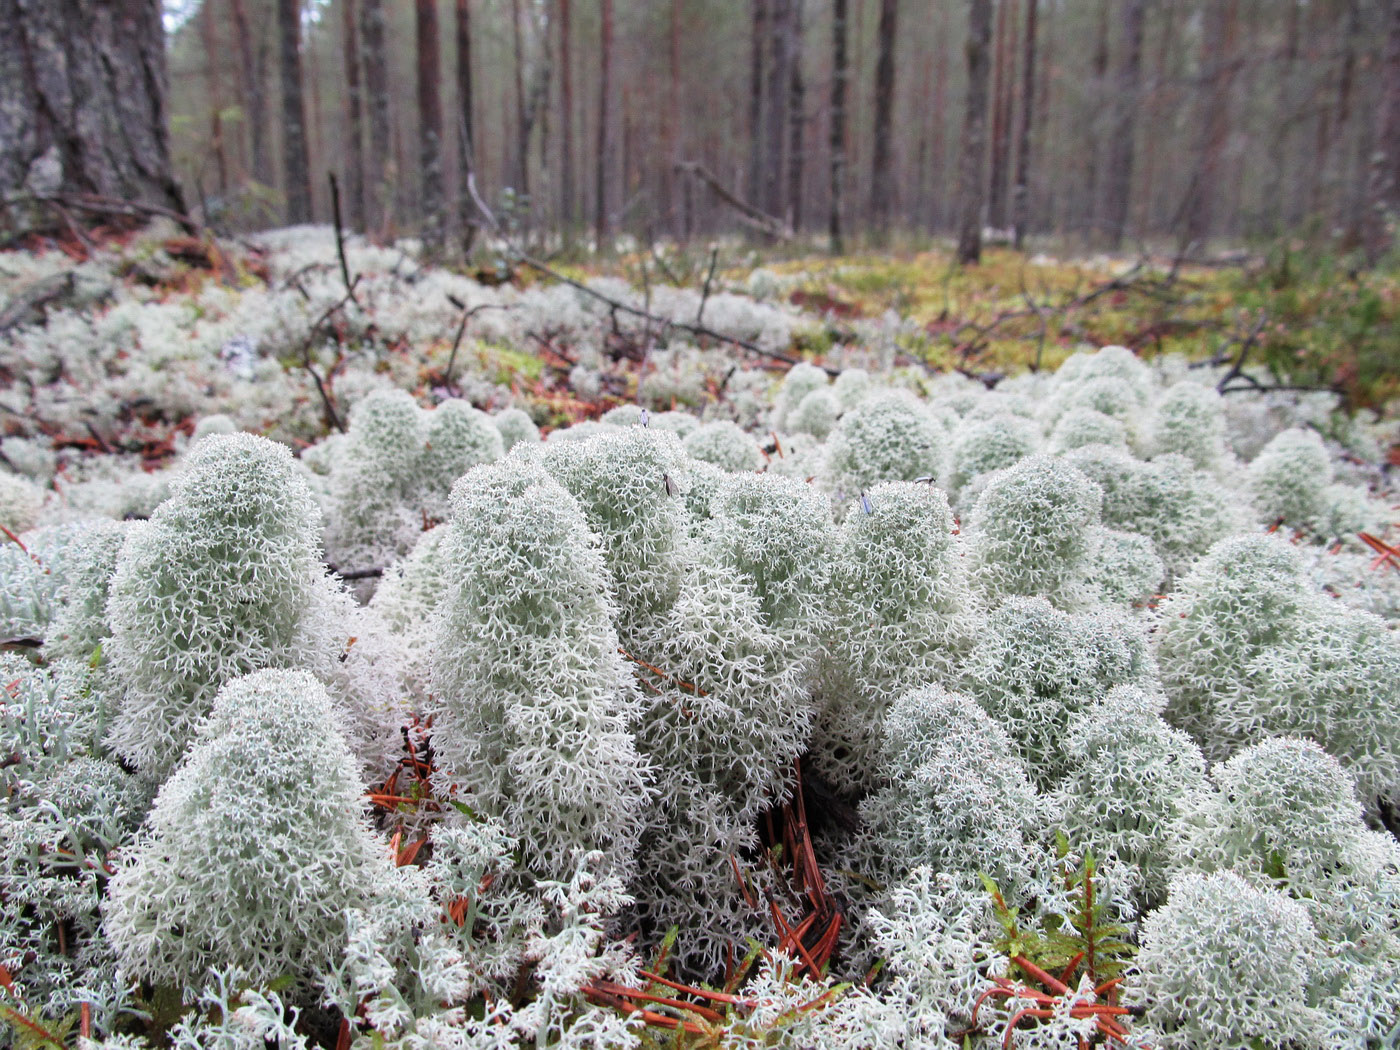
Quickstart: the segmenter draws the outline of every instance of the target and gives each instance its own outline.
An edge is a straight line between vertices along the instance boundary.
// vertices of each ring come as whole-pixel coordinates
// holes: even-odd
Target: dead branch
[[[699,162],[686,161],[675,164],[675,170],[679,173],[692,176],[700,181],[722,201],[738,211],[747,223],[775,239],[785,241],[793,239],[794,233],[786,222],[765,212],[734,194],[707,168]]]
[[[456,333],[444,375],[444,387],[455,396],[460,396],[460,391],[455,389],[453,382],[453,373],[455,369],[455,360],[467,326],[473,316],[490,309],[512,310],[512,306],[506,304],[484,303],[467,309],[464,303],[449,294],[448,299],[457,308],[464,311]]]
[[[353,300],[355,288],[361,278],[357,275],[352,280],[346,294],[326,309],[312,326],[299,348],[303,367],[313,379],[322,403],[326,422],[343,434],[346,428],[336,409],[326,381],[316,367],[312,355],[312,349],[316,336],[333,315],[344,308],[347,303]]]
[[[689,324],[655,316],[648,311],[617,300],[566,275],[527,254],[517,254],[520,261],[533,270],[566,284],[602,302],[612,310],[643,320],[647,325],[658,324],[664,330],[668,328],[686,331],[698,337],[708,338],[744,349],[754,354],[783,362],[789,365],[798,364],[798,359],[789,354],[765,349],[750,341],[723,333],[699,324]]]
[[[711,293],[712,284],[717,264],[718,247],[712,247],[706,275],[703,285],[701,299],[697,312],[695,324],[699,325],[703,323],[703,314]]]
[[[353,283],[350,274],[346,254],[338,182],[336,174],[332,171],[329,176],[333,218],[337,252],[342,280],[352,301],[359,302],[354,298]]]
[[[70,270],[35,282],[15,295],[0,313],[0,335],[4,335],[22,323],[34,311],[72,292],[74,285],[74,273]]]
[[[147,220],[157,216],[171,219],[193,236],[202,238],[205,232],[204,227],[193,218],[161,205],[122,200],[89,193],[61,193],[45,194],[24,192],[5,196],[4,202],[6,206],[27,202],[43,204],[56,208],[62,218],[62,209],[69,208],[91,214]]]

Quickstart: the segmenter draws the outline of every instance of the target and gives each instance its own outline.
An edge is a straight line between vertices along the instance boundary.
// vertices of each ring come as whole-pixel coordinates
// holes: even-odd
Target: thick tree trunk
[[[165,41],[159,0],[46,0],[40,3],[0,0],[0,188],[0,192],[89,193],[184,211],[184,204],[172,174],[167,122]]]
[[[363,111],[359,71],[360,53],[355,5],[354,0],[343,0],[343,41],[346,76],[347,123],[348,139],[346,146],[346,175],[348,206],[345,217],[346,224],[353,230],[363,229],[365,210],[365,177],[363,157]]]
[[[842,211],[845,171],[847,163],[846,130],[846,102],[848,71],[847,34],[848,0],[834,0],[833,23],[833,72],[830,107],[830,205],[828,227],[832,254],[841,254],[844,250]]]
[[[1037,24],[1038,0],[1027,0],[1026,26],[1024,40],[1021,105],[1014,190],[1012,194],[1012,218],[1014,245],[1018,250],[1022,249],[1029,222],[1029,183],[1031,136],[1034,121],[1036,90]]]
[[[361,17],[361,33],[369,123],[369,164],[367,172],[368,192],[372,205],[368,212],[368,220],[373,227],[381,231],[387,229],[392,212],[393,186],[396,182],[397,170],[391,162],[390,109],[386,41],[386,18],[382,0],[362,0]]]
[[[966,49],[968,68],[968,89],[959,165],[959,237],[957,257],[961,264],[975,264],[980,262],[986,142],[986,127],[992,19],[992,0],[970,0],[969,34]]]
[[[282,94],[282,117],[284,190],[286,198],[286,221],[293,225],[311,221],[311,195],[308,154],[302,90],[302,72],[300,46],[300,0],[277,0],[279,59]]]
[[[1103,198],[1103,233],[1106,245],[1115,249],[1122,246],[1130,200],[1134,162],[1134,142],[1137,129],[1141,84],[1141,64],[1146,0],[1123,0],[1121,19],[1124,51],[1117,83],[1115,103],[1115,123],[1109,142],[1108,161]]]
[[[1368,259],[1373,265],[1394,243],[1394,225],[1400,213],[1400,0],[1390,0],[1387,16],[1387,33],[1383,63],[1379,72],[1381,96],[1376,115],[1375,148],[1371,154],[1365,223],[1365,245]]]
[[[422,196],[420,201],[424,246],[431,253],[439,249],[443,243],[444,225],[444,203],[442,157],[442,139],[443,131],[440,80],[440,38],[435,0],[416,0],[415,15],[417,59],[417,98]]]
[[[891,133],[894,98],[897,0],[881,0],[878,30],[878,55],[876,69],[874,135],[870,200],[869,207],[873,232],[882,240],[888,233],[893,204],[894,188],[892,165]]]

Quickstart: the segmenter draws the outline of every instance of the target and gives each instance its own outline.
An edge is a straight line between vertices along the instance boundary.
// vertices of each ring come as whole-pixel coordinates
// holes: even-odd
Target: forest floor
[[[897,338],[901,351],[933,368],[1008,375],[1030,368],[1054,368],[1081,346],[1125,345],[1146,356],[1176,352],[1197,360],[1266,366],[1280,385],[1336,390],[1350,407],[1380,409],[1400,395],[1400,267],[1368,271],[1351,267],[1346,260],[1281,248],[1212,265],[1176,264],[1171,257],[1110,255],[1062,258],[992,247],[978,266],[960,267],[946,251],[800,256],[769,262],[750,254],[738,265],[719,265],[712,278],[716,285],[764,297],[778,297],[826,319],[826,331],[796,348],[817,355],[850,334],[852,322],[892,313],[904,321]],[[579,277],[604,273],[624,278],[639,288],[651,281],[702,287],[710,264],[706,253],[651,251],[570,268]]]

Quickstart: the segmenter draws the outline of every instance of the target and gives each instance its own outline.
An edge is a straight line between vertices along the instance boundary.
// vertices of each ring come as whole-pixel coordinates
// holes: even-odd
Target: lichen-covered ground
[[[633,254],[587,269],[541,259],[460,274],[417,263],[411,245],[383,249],[307,227],[212,245],[159,230],[0,259],[0,1046],[365,1049],[528,1046],[1055,1047],[1381,1047],[1400,1029],[1400,496],[1396,493],[1392,276],[1335,274],[1282,257],[1230,270],[1174,267],[1170,259],[1060,261],[993,251],[980,270],[954,270],[941,255],[752,261],[710,252]]]

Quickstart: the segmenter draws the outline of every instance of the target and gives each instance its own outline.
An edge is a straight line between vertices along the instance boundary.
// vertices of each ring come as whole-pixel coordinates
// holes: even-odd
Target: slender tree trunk
[[[1353,121],[1357,55],[1362,19],[1362,0],[1349,0],[1343,36],[1343,58],[1338,87],[1334,140],[1337,147],[1329,158],[1335,165],[1336,174],[1333,198],[1335,222],[1342,229],[1350,227],[1348,209],[1352,180],[1348,178],[1348,153],[1346,146]]]
[[[527,102],[525,88],[525,64],[522,16],[520,0],[511,0],[512,27],[514,62],[514,84],[516,104],[516,124],[515,133],[516,153],[514,181],[516,189],[520,195],[528,197],[530,191],[528,154],[529,148],[529,129],[527,119]]]
[[[458,129],[457,137],[459,177],[458,194],[458,217],[463,258],[470,254],[478,227],[477,211],[471,190],[476,170],[476,156],[472,48],[472,32],[470,0],[455,0],[456,85],[457,89]]]
[[[1367,259],[1373,266],[1394,243],[1394,228],[1400,212],[1400,0],[1390,0],[1386,20],[1386,40],[1383,61],[1380,71],[1380,102],[1376,114],[1375,147],[1370,159],[1364,235]]]
[[[752,19],[750,69],[749,125],[749,198],[754,204],[764,199],[764,143],[766,112],[767,54],[769,47],[768,25],[770,0],[752,0]]]
[[[1005,229],[1008,220],[1006,201],[1008,180],[1007,175],[1010,141],[1011,98],[1014,93],[1015,76],[1014,45],[1012,41],[1015,31],[1014,0],[999,0],[993,49],[995,57],[993,76],[989,186],[988,193],[988,224],[997,229]]]
[[[685,189],[678,190],[676,167],[684,158],[684,127],[681,114],[682,64],[681,39],[681,16],[682,0],[671,0],[669,21],[668,104],[667,122],[668,160],[663,177],[664,197],[674,236],[679,240],[686,241],[690,220],[689,210],[684,197]],[[690,184],[686,178],[685,187]]]
[[[844,253],[842,210],[845,171],[847,163],[846,142],[846,103],[848,72],[847,39],[848,0],[833,0],[833,71],[830,106],[830,205],[828,225],[832,254]]]
[[[1026,25],[1024,37],[1021,103],[1014,191],[1012,197],[1012,223],[1014,230],[1014,246],[1019,250],[1023,247],[1025,234],[1029,225],[1030,203],[1030,161],[1032,130],[1034,122],[1036,87],[1037,24],[1038,0],[1027,0]]]
[[[788,124],[789,139],[787,161],[787,217],[790,225],[794,230],[801,229],[803,221],[803,204],[802,195],[805,165],[805,82],[803,76],[803,0],[794,0],[791,31],[792,45]]]
[[[218,69],[218,61],[223,52],[218,40],[214,6],[207,3],[200,7],[198,16],[201,39],[206,59],[206,87],[208,96],[211,139],[215,159],[219,193],[221,197],[227,197],[229,186],[228,164],[222,128],[223,93],[222,82]]]
[[[1219,189],[1224,149],[1229,130],[1230,99],[1235,73],[1234,45],[1236,28],[1237,0],[1213,0],[1207,5],[1203,36],[1204,58],[1202,66],[1210,82],[1201,99],[1203,111],[1200,118],[1196,166],[1187,206],[1184,234],[1187,243],[1203,246],[1212,229],[1216,199]]]
[[[277,0],[277,7],[283,118],[283,162],[286,202],[286,218],[289,225],[309,222],[311,218],[311,195],[305,121],[302,91],[302,74],[300,44],[300,0]]]
[[[595,227],[598,250],[602,252],[609,233],[608,208],[608,175],[610,151],[610,127],[613,53],[613,0],[601,0],[600,19],[600,82],[598,108],[595,202]]]
[[[240,80],[249,135],[250,162],[254,181],[269,188],[274,185],[276,178],[267,139],[266,89],[264,52],[260,44],[256,48],[244,0],[231,0],[240,70]]]
[[[27,190],[39,193],[86,192],[183,210],[183,203],[172,173],[167,124],[167,70],[160,4],[154,0],[131,0],[118,4],[84,0],[49,0],[43,3],[0,0],[0,129],[0,190]]]
[[[880,241],[888,235],[893,206],[894,184],[892,168],[891,130],[894,101],[897,0],[881,0],[878,33],[878,51],[875,86],[874,138],[871,173],[870,212],[873,232]]]
[[[575,206],[574,165],[574,110],[572,64],[571,0],[558,0],[558,29],[560,96],[560,125],[561,139],[559,205],[562,224],[566,231],[571,230],[577,219]]]
[[[440,85],[440,38],[437,12],[435,0],[415,0],[415,19],[417,63],[417,107],[418,111],[421,181],[421,212],[424,245],[429,254],[436,253],[443,245],[444,223],[444,201],[442,159],[443,124]]]
[[[966,46],[968,70],[968,91],[960,148],[959,175],[959,237],[957,257],[961,264],[980,263],[983,209],[989,69],[992,23],[991,0],[970,0],[969,34]]]
[[[770,0],[770,17],[771,59],[765,84],[764,157],[764,208],[770,214],[781,219],[786,216],[786,151],[791,107],[791,80],[794,42],[792,32],[795,0]]]
[[[1141,63],[1146,0],[1122,0],[1123,54],[1118,78],[1115,105],[1115,123],[1109,142],[1107,175],[1103,203],[1103,231],[1107,246],[1117,249],[1122,244],[1130,200],[1134,159],[1134,141],[1137,129],[1141,88]]]
[[[354,0],[341,0],[343,16],[343,38],[347,110],[346,177],[346,205],[345,222],[352,229],[358,230],[364,228],[364,210],[363,109],[359,71],[360,53],[355,4]]]
[[[1168,92],[1167,76],[1169,59],[1173,52],[1176,26],[1176,5],[1168,1],[1165,6],[1165,18],[1158,38],[1157,55],[1152,85],[1147,99],[1146,112],[1147,127],[1155,129],[1161,126],[1161,111]],[[1154,148],[1144,151],[1141,226],[1144,231],[1157,225],[1157,217],[1164,209],[1157,207],[1157,165],[1159,150]]]
[[[1104,112],[1109,103],[1107,76],[1109,56],[1109,16],[1112,0],[1099,0],[1099,17],[1096,41],[1092,62],[1093,79],[1092,110],[1089,119],[1085,122],[1087,171],[1082,190],[1082,206],[1078,227],[1086,233],[1092,232],[1099,224],[1101,213],[1101,199],[1103,192],[1103,175],[1101,170]],[[1211,4],[1217,0],[1205,0]]]
[[[382,0],[361,0],[361,27],[369,132],[369,163],[366,171],[367,195],[370,205],[367,209],[367,221],[370,226],[381,231],[386,228],[392,214],[393,188],[397,180],[397,173],[391,159],[390,108],[386,45],[386,19]]]
[[[932,131],[930,145],[934,168],[934,181],[928,204],[928,221],[932,230],[945,230],[951,221],[952,211],[949,205],[948,183],[947,115],[948,77],[950,61],[949,5],[940,3],[938,7],[938,20],[935,33],[937,51],[934,61]]]

